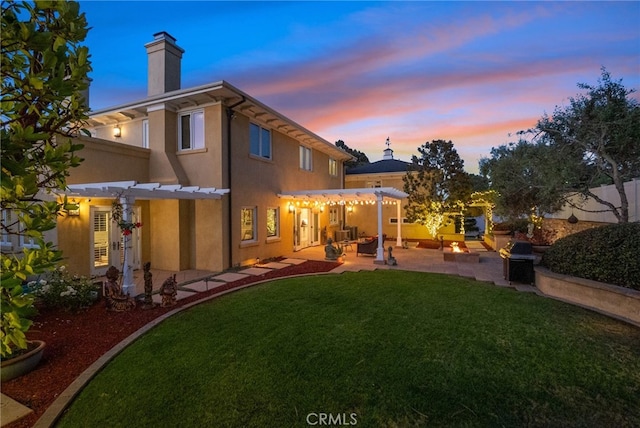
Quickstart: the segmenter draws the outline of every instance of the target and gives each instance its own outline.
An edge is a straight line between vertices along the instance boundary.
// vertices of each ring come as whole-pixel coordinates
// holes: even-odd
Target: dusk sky
[[[516,140],[514,132],[532,127],[545,112],[552,113],[555,107],[568,105],[568,98],[580,93],[577,83],[597,84],[603,66],[629,89],[640,88],[640,2],[261,2],[81,1],[81,10],[86,13],[91,30],[85,43],[90,47],[93,65],[90,101],[93,111],[146,97],[147,58],[144,46],[158,31],[168,31],[185,51],[182,61],[182,88],[225,80],[332,143],[339,140],[367,154],[371,161],[381,160],[385,139],[389,137],[397,159],[408,161],[420,145],[434,139],[452,140],[468,172],[477,172],[479,158],[489,156],[490,148]]]

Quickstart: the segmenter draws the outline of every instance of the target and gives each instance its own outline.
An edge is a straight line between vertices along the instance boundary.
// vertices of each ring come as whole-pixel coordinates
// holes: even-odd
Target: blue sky
[[[265,2],[79,1],[92,29],[85,43],[89,46],[93,64],[90,104],[95,110],[146,97],[147,60],[144,46],[158,31],[168,31],[185,51],[182,62],[182,89],[224,79],[331,142],[341,139],[350,147],[366,152],[371,161],[380,160],[386,137],[390,137],[396,158],[408,161],[422,143],[436,139],[452,140],[468,171],[477,172],[479,158],[488,156],[491,148],[514,140],[513,133],[532,126],[545,113],[568,104],[568,98],[580,93],[577,83],[597,84],[602,65],[628,88],[640,88],[640,2],[363,2]]]

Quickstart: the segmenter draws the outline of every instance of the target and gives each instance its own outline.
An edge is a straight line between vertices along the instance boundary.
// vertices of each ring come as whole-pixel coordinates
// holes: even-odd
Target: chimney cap
[[[171,42],[176,43],[177,39],[165,31],[163,31],[153,34],[154,40],[160,40],[165,39]]]

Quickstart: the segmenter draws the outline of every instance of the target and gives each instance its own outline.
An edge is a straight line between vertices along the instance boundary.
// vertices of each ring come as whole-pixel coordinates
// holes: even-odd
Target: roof
[[[167,108],[178,110],[185,108],[196,108],[200,106],[217,102],[224,102],[228,105],[235,106],[234,110],[254,119],[259,119],[273,129],[321,151],[328,153],[340,160],[350,160],[355,158],[338,147],[288,118],[225,81],[220,81],[190,88],[176,90],[157,95],[150,96],[143,99],[91,112],[88,122],[90,126],[113,125],[123,121],[147,116],[148,109]]]
[[[387,160],[382,160],[353,168],[348,168],[345,175],[368,174],[385,173],[402,172],[406,172],[410,163],[394,159],[389,159]]]

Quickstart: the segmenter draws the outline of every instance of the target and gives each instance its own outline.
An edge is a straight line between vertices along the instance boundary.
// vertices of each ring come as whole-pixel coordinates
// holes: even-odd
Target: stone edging
[[[596,281],[555,273],[543,267],[535,267],[535,285],[544,295],[594,310],[640,327],[640,291],[608,284]]]

